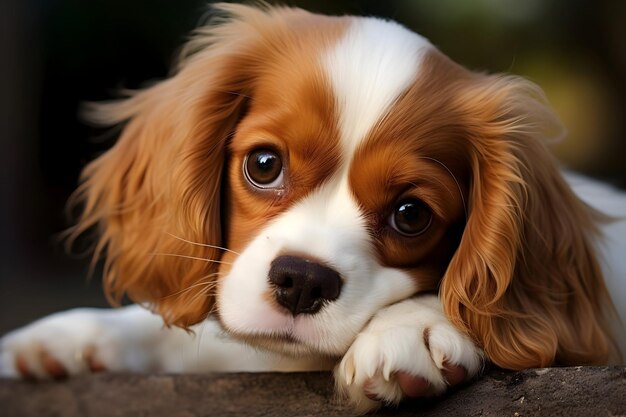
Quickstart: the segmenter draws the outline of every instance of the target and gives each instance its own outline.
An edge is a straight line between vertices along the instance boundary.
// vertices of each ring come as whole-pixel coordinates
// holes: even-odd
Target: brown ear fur
[[[476,339],[492,362],[504,368],[518,369],[556,364],[604,364],[613,347],[604,314],[610,311],[611,305],[592,243],[598,234],[594,222],[600,218],[575,196],[562,177],[556,164],[546,147],[546,139],[557,136],[561,129],[558,120],[547,105],[542,91],[534,84],[518,78],[476,75],[472,87],[457,97],[457,103],[471,132],[468,139],[472,161],[472,176],[469,217],[460,245],[441,284],[441,295],[447,315]]]
[[[146,304],[164,317],[166,323],[186,327],[205,318],[213,303],[212,289],[221,253],[217,248],[192,244],[175,237],[206,245],[220,246],[223,234],[220,216],[220,193],[227,141],[240,118],[252,89],[254,60],[264,53],[255,45],[259,26],[267,25],[268,11],[237,5],[218,5],[219,10],[230,15],[229,19],[201,28],[183,51],[177,71],[172,77],[121,101],[94,105],[88,116],[92,121],[106,125],[127,122],[116,145],[84,169],[75,200],[84,206],[78,223],[70,232],[70,242],[85,231],[96,227],[99,237],[95,249],[94,260],[104,256],[104,287],[110,299],[117,303],[125,292],[133,301]]]

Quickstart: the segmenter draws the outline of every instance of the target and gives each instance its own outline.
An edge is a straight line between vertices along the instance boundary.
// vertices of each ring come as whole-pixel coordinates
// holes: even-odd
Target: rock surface
[[[65,416],[90,417],[139,416],[162,417],[229,416],[348,416],[354,413],[334,399],[331,375],[327,373],[300,373],[284,374],[261,373],[257,374],[147,375],[97,374],[74,378],[61,382],[31,382],[0,380],[0,415],[5,417],[22,416]],[[519,416],[626,416],[626,367],[576,367],[536,369],[513,373],[493,369],[478,380],[454,390],[444,397],[436,400],[407,402],[397,409],[381,409],[375,414],[385,416]]]

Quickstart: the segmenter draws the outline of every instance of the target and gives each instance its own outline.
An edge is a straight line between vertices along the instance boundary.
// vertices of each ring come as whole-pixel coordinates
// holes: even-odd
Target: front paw
[[[420,397],[438,395],[444,393],[448,386],[460,383],[476,375],[480,370],[482,363],[482,353],[468,337],[457,330],[449,323],[443,314],[436,296],[424,296],[399,303],[380,311],[358,336],[335,370],[335,379],[339,390],[359,411],[364,412],[377,408],[382,404],[396,404],[406,397]]]
[[[0,376],[9,377],[20,377],[30,379],[57,379],[76,374],[101,371],[115,367],[116,345],[114,338],[107,335],[94,310],[78,309],[52,315],[39,320],[29,325],[11,332],[0,339]]]

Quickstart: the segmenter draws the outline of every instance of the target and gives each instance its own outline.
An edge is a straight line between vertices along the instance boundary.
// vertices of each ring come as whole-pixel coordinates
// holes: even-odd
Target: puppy
[[[219,18],[199,29],[183,50],[172,77],[120,101],[93,106],[90,119],[104,125],[126,123],[116,146],[86,167],[77,196],[84,210],[69,239],[93,229],[98,235],[94,259],[104,258],[104,287],[114,303],[126,294],[139,305],[113,310],[79,309],[50,316],[2,338],[1,374],[45,379],[99,370],[148,372],[251,371],[334,369],[337,389],[361,411],[410,397],[438,394],[478,373],[485,359],[507,369],[563,365],[602,364],[620,359],[616,340],[624,335],[608,294],[624,299],[626,228],[623,222],[610,221],[578,199],[545,146],[562,135],[563,129],[537,86],[518,77],[473,73],[452,62],[422,37],[393,22],[372,18],[318,16],[298,9],[224,4],[217,6]],[[569,177],[586,199],[617,216],[626,212],[626,196],[583,178]],[[601,226],[614,240],[599,254]],[[610,292],[605,285],[600,259],[606,260],[605,271]]]

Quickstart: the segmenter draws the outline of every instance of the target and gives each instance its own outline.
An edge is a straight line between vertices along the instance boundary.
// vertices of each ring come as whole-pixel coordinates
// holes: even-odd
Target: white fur
[[[339,42],[324,55],[323,60],[324,67],[332,85],[339,108],[341,137],[345,155],[349,157],[353,155],[358,146],[366,135],[380,120],[391,105],[415,80],[419,75],[419,68],[424,52],[433,47],[426,39],[396,23],[375,18],[362,18],[353,20],[347,32]]]
[[[626,334],[623,326],[626,322],[626,269],[626,193],[594,180],[572,173],[566,173],[565,178],[579,197],[589,205],[605,214],[612,216],[614,221],[601,225],[601,230],[604,236],[602,240],[598,242],[598,249],[601,255],[600,259],[607,287],[610,295],[617,310],[621,323],[615,322],[614,331],[623,357],[626,361]]]
[[[193,327],[192,333],[173,327],[165,327],[162,318],[137,305],[116,309],[93,309],[81,308],[53,314],[12,332],[0,339],[0,376],[18,377],[15,360],[17,352],[25,359],[28,367],[39,379],[49,378],[42,365],[40,354],[43,348],[51,356],[61,363],[70,376],[89,372],[85,354],[93,348],[94,357],[110,371],[185,373],[195,372],[280,371],[325,370],[333,365],[328,359],[312,356],[296,359],[256,349],[234,340],[224,333],[215,320],[208,320]]]
[[[378,398],[389,403],[398,403],[402,398],[402,391],[394,376],[395,371],[402,370],[412,375],[418,375],[428,380],[433,394],[444,393],[447,385],[442,373],[445,360],[450,364],[461,365],[467,370],[468,377],[472,377],[480,370],[482,363],[482,353],[469,338],[458,331],[450,324],[443,313],[441,304],[437,297],[431,294],[405,300],[379,311],[371,321],[361,332],[335,370],[336,383],[358,408],[369,409],[377,404],[365,396],[366,385],[376,393]],[[428,348],[424,342],[426,331],[428,335]]]
[[[338,355],[343,354],[361,328],[379,308],[410,296],[419,289],[414,279],[400,270],[381,266],[372,251],[370,239],[359,209],[351,195],[345,177],[327,184],[275,219],[251,242],[236,260],[229,274],[220,281],[217,300],[221,321],[230,332],[248,335],[270,335],[275,334],[293,337],[299,344],[293,347],[296,352],[317,352]],[[343,280],[343,287],[339,298],[314,315],[300,315],[293,318],[289,312],[277,310],[264,296],[272,290],[267,278],[271,262],[277,255],[286,253],[306,254],[314,259],[321,259],[339,272]]]

